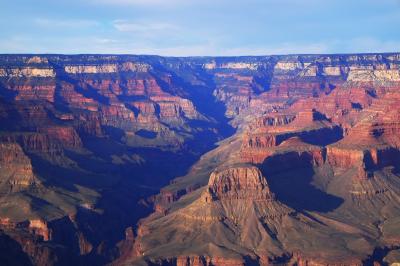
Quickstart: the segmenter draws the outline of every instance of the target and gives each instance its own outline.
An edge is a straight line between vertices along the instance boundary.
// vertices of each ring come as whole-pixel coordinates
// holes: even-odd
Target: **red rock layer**
[[[182,256],[177,258],[176,263],[177,266],[209,266],[213,265],[230,266],[243,266],[245,265],[243,260],[241,259],[225,258],[214,257],[204,256],[198,256],[186,257]]]
[[[249,129],[245,132],[241,149],[241,156],[244,161],[255,163],[261,163],[266,159],[276,153],[281,153],[287,151],[292,151],[307,152],[314,158],[315,163],[319,164],[323,162],[323,152],[321,148],[311,144],[318,144],[322,145],[325,142],[330,140],[334,141],[340,137],[340,128],[332,124],[324,118],[322,114],[314,110],[306,110],[300,112],[295,115],[290,115],[275,113],[257,119],[249,125]]]
[[[0,166],[1,170],[0,177],[1,183],[7,183],[7,187],[9,187],[12,189],[19,189],[35,184],[37,181],[33,173],[30,159],[25,155],[21,147],[16,143],[0,143]]]
[[[207,194],[209,194],[204,196],[204,201],[209,202],[214,200],[235,199],[240,199],[265,200],[272,199],[273,197],[269,190],[267,181],[258,168],[247,166],[239,166],[237,167],[230,167],[227,169],[213,172],[210,177]]]
[[[10,89],[17,92],[17,94],[15,97],[16,100],[26,101],[27,100],[45,100],[50,102],[54,102],[54,98],[56,86],[54,85],[20,85],[10,88]]]
[[[64,147],[71,148],[78,148],[82,147],[82,142],[79,136],[75,130],[75,129],[71,127],[54,126],[52,127],[46,127],[42,129],[40,129],[40,131],[45,133],[49,138],[58,142]]]

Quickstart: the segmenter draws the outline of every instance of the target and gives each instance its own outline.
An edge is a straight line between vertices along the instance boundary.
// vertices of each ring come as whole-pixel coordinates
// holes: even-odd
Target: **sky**
[[[154,54],[166,56],[203,56],[260,55],[306,53],[353,53],[376,52],[400,52],[400,0],[0,0],[0,53],[58,53],[69,54],[90,53],[123,54]]]

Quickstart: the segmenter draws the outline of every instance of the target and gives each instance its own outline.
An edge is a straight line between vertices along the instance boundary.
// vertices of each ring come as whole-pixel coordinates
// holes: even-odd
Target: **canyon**
[[[291,55],[224,57],[172,57],[128,55],[0,55],[0,265],[170,265],[188,266],[261,265],[395,265],[400,262],[400,53],[378,53],[373,54]]]

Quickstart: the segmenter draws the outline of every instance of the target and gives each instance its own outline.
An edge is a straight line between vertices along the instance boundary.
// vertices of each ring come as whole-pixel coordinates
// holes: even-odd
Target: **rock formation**
[[[11,190],[16,188],[17,189],[21,187],[23,188],[35,184],[36,179],[33,173],[30,159],[25,155],[21,147],[16,143],[0,143],[0,156],[1,178],[2,187],[6,186],[10,188]]]
[[[95,265],[223,265],[365,265],[393,263],[400,245],[399,223],[400,189],[399,167],[400,163],[400,56],[396,53],[380,54],[259,56],[255,57],[208,57],[166,58],[157,56],[105,55],[0,55],[0,253],[13,254],[19,264],[49,265],[70,264]],[[9,263],[8,259],[0,256],[0,265]]]

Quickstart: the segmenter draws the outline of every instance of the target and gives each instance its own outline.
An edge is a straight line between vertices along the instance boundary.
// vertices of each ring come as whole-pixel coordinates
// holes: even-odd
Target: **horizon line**
[[[85,55],[102,56],[139,56],[154,57],[177,58],[218,58],[241,57],[261,57],[284,56],[306,56],[329,55],[369,55],[382,54],[380,55],[400,54],[400,51],[392,52],[394,51],[386,52],[360,52],[328,53],[292,53],[274,54],[244,55],[193,55],[177,56],[171,55],[149,54],[122,53],[0,53],[0,56],[13,56],[11,55],[26,56],[38,55],[45,56],[54,56],[58,55],[71,56],[81,56]]]

